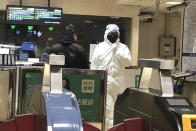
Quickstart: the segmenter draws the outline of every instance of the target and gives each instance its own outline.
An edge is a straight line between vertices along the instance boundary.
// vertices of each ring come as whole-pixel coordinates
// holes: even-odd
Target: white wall
[[[165,25],[165,15],[163,14],[159,14],[157,18],[151,23],[147,22],[140,22],[139,45],[139,58],[153,58],[158,57],[158,49],[159,45],[158,44],[159,36],[164,35]]]
[[[159,50],[159,37],[163,35],[169,36],[167,35],[172,35],[176,37],[176,55],[175,57],[171,57],[168,59],[178,59],[180,63],[180,54],[181,56],[180,50],[182,43],[181,41],[182,37],[182,20],[181,16],[182,16],[180,12],[176,13],[164,14],[163,13],[159,14],[155,21],[154,21],[151,23],[144,22],[140,22],[139,44],[139,58],[156,58],[154,57],[160,58],[158,54]]]
[[[0,10],[5,10],[6,9],[6,5],[19,5],[19,0],[0,0]]]
[[[166,18],[166,28],[167,26],[166,31],[167,35],[172,35],[176,37],[176,55],[175,57],[171,57],[171,59],[178,59],[177,71],[178,69],[180,72],[181,68],[181,55],[182,39],[182,35],[183,27],[182,23],[183,25],[182,17],[181,13],[177,12],[179,13],[168,14]]]
[[[115,0],[51,0],[51,5],[55,7],[63,7],[64,14],[77,14],[90,15],[107,16],[115,16],[128,17],[132,17],[138,14],[139,8],[140,7],[134,6],[121,6],[117,4]]]
[[[108,16],[115,16],[128,17],[132,17],[138,14],[139,8],[138,6],[126,6],[118,5],[116,1],[114,0],[49,0],[51,1],[50,3],[51,7],[58,7],[63,8],[63,13],[66,14],[78,14],[89,15]],[[48,0],[22,0],[22,5],[27,6],[48,6]],[[4,10],[6,9],[6,5],[19,5],[19,1],[21,0],[1,0],[0,3],[0,10]]]

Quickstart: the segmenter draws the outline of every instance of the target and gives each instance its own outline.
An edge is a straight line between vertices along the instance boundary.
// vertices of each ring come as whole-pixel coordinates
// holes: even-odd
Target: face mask
[[[112,43],[115,43],[117,41],[118,37],[118,32],[112,32],[107,35],[107,39]]]

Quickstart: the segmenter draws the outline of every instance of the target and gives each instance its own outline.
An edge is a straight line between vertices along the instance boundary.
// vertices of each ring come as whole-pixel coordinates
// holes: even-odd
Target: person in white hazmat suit
[[[97,45],[94,52],[91,63],[91,69],[102,70],[106,70],[108,71],[107,82],[107,86],[106,105],[106,109],[105,130],[106,130],[112,127],[113,125],[114,103],[115,104],[117,97],[117,95],[121,93],[126,89],[124,79],[125,67],[127,67],[131,65],[131,55],[129,50],[128,47],[120,42],[119,37],[120,36],[119,27],[115,24],[110,24],[106,26],[106,29],[104,37],[104,42],[101,43]]]

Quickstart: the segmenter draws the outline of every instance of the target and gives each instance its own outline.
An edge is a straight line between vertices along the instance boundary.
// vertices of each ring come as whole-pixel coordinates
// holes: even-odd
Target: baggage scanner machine
[[[120,123],[125,119],[139,117],[143,118],[143,131],[196,131],[196,109],[189,100],[185,97],[178,95],[174,95],[172,82],[171,75],[171,71],[174,67],[174,60],[150,59],[141,59],[138,64],[142,67],[142,71],[138,89],[136,88],[127,88],[123,94],[119,95],[115,104],[114,119],[114,125]]]

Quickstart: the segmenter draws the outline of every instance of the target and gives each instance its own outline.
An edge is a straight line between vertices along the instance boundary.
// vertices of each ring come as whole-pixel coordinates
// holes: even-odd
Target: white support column
[[[136,14],[136,16],[132,17],[131,34],[131,40],[130,47],[132,58],[132,66],[137,66],[138,64],[138,58],[139,42],[139,18]]]
[[[51,81],[50,78],[51,78],[50,73],[50,65],[46,63],[45,62],[44,69],[44,73],[42,87],[42,91],[45,92],[50,92],[51,84],[50,85]]]
[[[54,93],[62,93],[62,70],[61,66],[53,66],[52,64],[51,69],[51,92]]]

